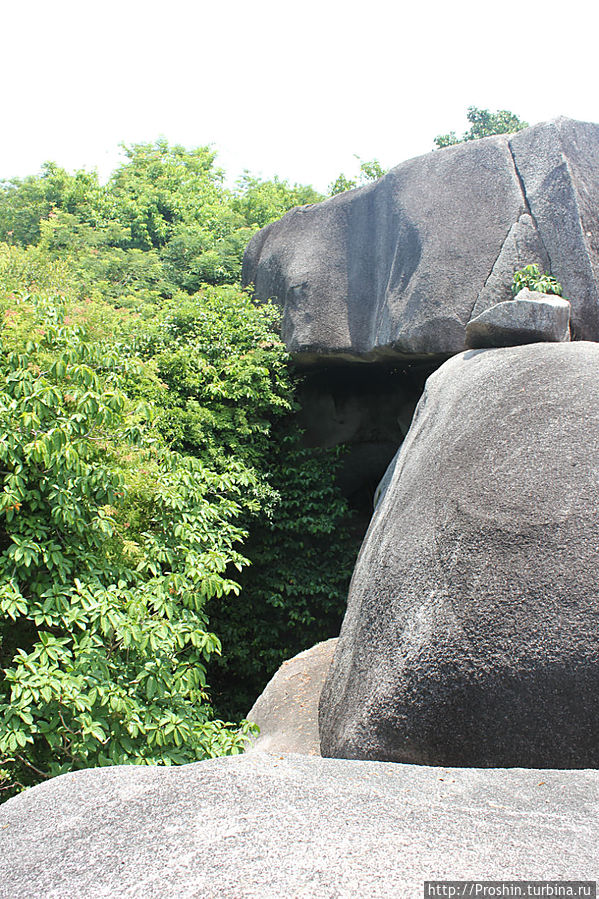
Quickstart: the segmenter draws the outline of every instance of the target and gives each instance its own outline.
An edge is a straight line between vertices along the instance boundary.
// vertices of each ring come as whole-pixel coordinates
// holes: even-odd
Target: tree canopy
[[[117,298],[129,289],[149,291],[161,296],[172,296],[179,288],[191,293],[206,283],[215,285],[235,283],[239,279],[243,249],[254,232],[294,207],[324,199],[312,188],[277,179],[264,180],[246,173],[231,191],[224,186],[224,172],[216,166],[214,149],[205,146],[189,150],[162,140],[122,147],[126,158],[104,186],[100,184],[97,173],[81,171],[71,174],[52,163],[44,164],[40,175],[0,182],[0,241],[23,246],[39,244],[54,258],[69,257],[88,290],[94,287]]]
[[[126,159],[105,185],[91,172],[70,173],[49,162],[38,175],[0,183],[0,793],[8,795],[58,773],[92,765],[135,763],[173,764],[242,750],[249,726],[242,719],[262,686],[286,657],[338,631],[356,545],[347,528],[348,509],[335,484],[338,453],[304,449],[295,419],[297,381],[278,333],[279,311],[269,304],[257,304],[238,284],[243,248],[254,231],[297,205],[322,199],[311,187],[244,175],[233,191],[226,188],[212,148],[187,149],[162,141],[125,147]],[[326,539],[330,570],[323,569],[321,547]]]
[[[363,186],[380,178],[387,172],[377,159],[369,160],[363,160],[358,155],[354,154],[359,164],[359,172],[357,176],[353,178],[349,178],[342,173],[330,184],[329,189],[330,194],[334,195]]]
[[[469,106],[467,113],[467,119],[471,127],[459,138],[454,131],[434,137],[434,143],[437,150],[463,142],[475,140],[493,135],[516,132],[528,127],[528,123],[519,119],[517,115],[507,110],[499,110],[494,113],[487,109],[480,109],[474,106]]]

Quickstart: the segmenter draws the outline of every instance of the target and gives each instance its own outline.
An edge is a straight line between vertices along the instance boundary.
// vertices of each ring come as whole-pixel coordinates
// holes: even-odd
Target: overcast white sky
[[[567,4],[520,0],[384,3],[379,0],[305,0],[293,4],[272,0],[211,0],[142,0],[21,0],[20,4],[6,0],[0,4],[1,51],[0,128],[0,179],[34,173],[49,158],[68,168],[97,168],[104,178],[119,161],[118,142],[153,141],[160,135],[189,147],[212,143],[231,180],[247,168],[266,177],[277,175],[324,189],[342,171],[352,175],[357,166],[353,153],[367,159],[377,158],[388,167],[431,149],[433,137],[441,132],[466,130],[466,107],[507,108],[532,123],[561,115],[599,122],[598,34],[599,8],[592,0],[571,0]]]

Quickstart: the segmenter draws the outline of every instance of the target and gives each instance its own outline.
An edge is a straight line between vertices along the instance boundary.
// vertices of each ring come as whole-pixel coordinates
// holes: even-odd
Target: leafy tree
[[[345,605],[350,575],[358,548],[347,527],[349,511],[334,482],[339,460],[336,452],[303,449],[300,432],[288,416],[294,405],[294,386],[282,348],[271,332],[278,319],[278,311],[262,305],[260,318],[249,295],[230,287],[205,290],[202,301],[177,297],[168,305],[164,318],[147,334],[141,353],[153,361],[164,395],[151,394],[158,411],[156,425],[170,445],[199,458],[217,470],[231,454],[254,474],[239,521],[248,535],[243,548],[252,564],[240,574],[241,594],[216,597],[207,605],[211,625],[222,639],[223,653],[211,661],[208,673],[218,715],[236,718],[246,713],[258,693],[283,660],[315,642],[338,632]],[[326,548],[327,565],[323,565],[323,544]]]
[[[365,185],[382,177],[387,172],[383,168],[378,160],[374,159],[369,161],[363,160],[358,156],[354,154],[359,163],[359,175],[353,179],[347,178],[342,172],[337,178],[329,187],[329,194],[333,195]]]
[[[123,372],[131,367],[118,349],[88,342],[82,328],[69,325],[61,303],[40,297],[5,312],[0,403],[0,463],[2,467],[0,554],[0,663],[5,675],[0,687],[0,757],[9,789],[75,768],[129,762],[178,763],[242,748],[243,731],[212,721],[206,688],[206,661],[221,648],[218,638],[208,631],[205,603],[212,597],[240,591],[228,573],[248,563],[238,548],[245,535],[235,522],[241,510],[240,497],[253,476],[233,462],[220,473],[160,445],[144,423],[148,413],[131,407],[122,389]]]
[[[237,181],[235,196],[232,202],[232,207],[242,215],[247,226],[254,228],[261,228],[280,218],[293,207],[320,202],[325,198],[311,187],[296,184],[291,185],[286,181],[276,177],[271,180],[261,180],[247,172]]]
[[[40,224],[59,208],[78,217],[94,227],[101,224],[109,214],[109,204],[104,190],[99,183],[97,173],[80,170],[71,175],[54,163],[48,162],[43,165],[39,176],[0,181],[0,240],[24,246],[36,243],[40,236]]]
[[[126,161],[114,172],[107,185],[100,185],[96,173],[77,172],[72,176],[51,162],[44,165],[40,175],[0,183],[0,240],[24,246],[39,245],[55,259],[67,259],[81,280],[84,292],[116,298],[132,291],[143,291],[145,299],[170,297],[180,289],[193,294],[205,283],[216,285],[236,283],[239,279],[244,248],[254,232],[295,206],[319,201],[323,198],[309,186],[293,185],[277,178],[266,182],[245,172],[233,192],[225,188],[223,172],[215,165],[215,150],[206,146],[189,150],[161,139],[155,142],[123,146]]]
[[[241,272],[241,261],[245,247],[255,229],[244,227],[238,217],[233,217],[234,221],[228,230],[223,227],[221,236],[217,237],[203,226],[193,223],[181,223],[174,228],[172,236],[161,252],[164,276],[171,285],[171,290],[179,288],[190,293],[197,291],[204,284],[220,285],[233,283],[238,280]],[[224,215],[220,224],[224,226]]]
[[[507,110],[499,110],[493,113],[486,109],[479,109],[474,106],[469,106],[467,113],[467,119],[472,126],[459,139],[454,131],[435,137],[434,142],[437,149],[448,147],[462,142],[475,140],[493,135],[516,132],[528,127],[528,123],[519,119],[519,117]]]
[[[215,166],[216,151],[206,146],[188,150],[179,145],[169,145],[166,140],[160,139],[153,143],[143,143],[130,146],[122,145],[127,161],[115,171],[109,182],[108,191],[115,203],[116,219],[131,229],[132,246],[145,250],[153,248],[159,249],[166,245],[178,222],[192,222],[202,225],[210,231],[219,231],[220,214],[226,209],[226,194],[222,191],[223,171]]]
[[[35,246],[21,247],[0,242],[0,310],[12,307],[18,294],[33,292],[37,290],[53,290],[60,294],[70,291],[74,288],[75,282],[71,269],[63,260],[51,261],[45,253]]]
[[[91,173],[69,174],[50,163],[36,176],[0,186],[0,224],[8,243],[0,244],[0,367],[0,706],[0,790],[8,793],[62,771],[112,763],[178,762],[240,750],[248,727],[214,720],[215,714],[240,717],[284,658],[338,630],[356,546],[346,531],[347,508],[335,485],[336,454],[305,449],[293,420],[295,380],[278,333],[279,313],[272,305],[258,305],[236,286],[243,248],[254,231],[297,205],[321,199],[311,188],[245,175],[232,192],[225,188],[211,148],[188,151],[163,141],[127,147],[127,159],[105,186]],[[323,542],[331,564],[322,566]],[[363,178],[377,172],[365,162]]]
[[[134,293],[139,299],[153,297],[157,302],[161,297],[171,295],[175,287],[169,280],[158,251],[154,249],[142,250],[131,246],[130,229],[117,222],[110,222],[102,226],[93,227],[75,215],[59,210],[52,213],[47,220],[41,222],[40,227],[41,236],[36,246],[46,258],[65,261],[70,272],[75,276],[80,296],[94,294],[99,297],[121,299],[124,295]]]
[[[319,641],[338,634],[345,610],[350,577],[360,543],[348,528],[349,514],[346,502],[334,482],[341,457],[333,450],[306,449],[301,443],[301,435],[288,419],[274,425],[264,461],[271,473],[269,483],[277,492],[279,500],[269,515],[256,516],[247,522],[249,536],[243,548],[253,563],[240,574],[241,593],[238,597],[224,596],[209,601],[208,608],[211,624],[222,639],[223,653],[211,661],[209,675],[215,705],[220,715],[236,720],[246,714],[268,680],[285,660]]]

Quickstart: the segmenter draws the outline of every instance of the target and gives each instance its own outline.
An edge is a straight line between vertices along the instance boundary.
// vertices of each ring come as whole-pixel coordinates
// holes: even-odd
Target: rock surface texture
[[[599,126],[562,118],[518,132],[465,143],[401,163],[376,183],[334,197],[320,204],[296,208],[258,233],[247,247],[243,268],[244,283],[253,282],[259,299],[274,298],[284,308],[283,337],[294,356],[308,363],[328,359],[368,359],[453,354],[464,350],[466,322],[491,306],[509,299],[513,272],[528,264],[537,264],[562,282],[565,296],[571,298],[574,338],[599,340]]]
[[[599,767],[599,344],[578,342],[468,351],[449,360],[431,377],[373,518],[354,571],[345,621],[319,705],[322,756],[473,766]]]
[[[314,897],[342,899],[422,896],[425,880],[595,880],[599,833],[599,772],[456,770],[290,756],[281,758],[255,753],[239,757],[211,760],[177,768],[113,767],[66,774],[28,791],[0,807],[0,899],[149,899],[180,897],[206,899]]]
[[[290,752],[305,755],[320,755],[320,746],[318,726],[318,703],[323,684],[332,659],[337,640],[333,638],[320,643],[284,662],[268,684],[246,717],[260,726],[260,733],[253,744],[252,751],[259,750],[273,753]]]
[[[570,340],[569,324],[571,307],[568,301],[557,296],[534,292],[526,288],[518,293],[514,300],[502,302],[491,307],[470,320],[466,327],[466,345],[471,348],[515,346],[538,342],[566,342]]]

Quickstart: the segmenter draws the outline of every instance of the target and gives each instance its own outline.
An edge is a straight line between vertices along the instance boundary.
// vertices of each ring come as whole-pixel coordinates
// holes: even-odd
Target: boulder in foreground
[[[310,897],[343,899],[422,896],[425,880],[575,880],[595,878],[599,829],[599,772],[447,769],[254,753],[240,757],[211,760],[177,768],[117,767],[83,771],[58,777],[13,799],[0,808],[0,899],[171,899],[176,896],[215,899]]]
[[[599,344],[575,342],[468,351],[446,362],[429,380],[368,531],[353,576],[344,624],[320,702],[321,749],[323,756],[471,766],[599,768]]]

